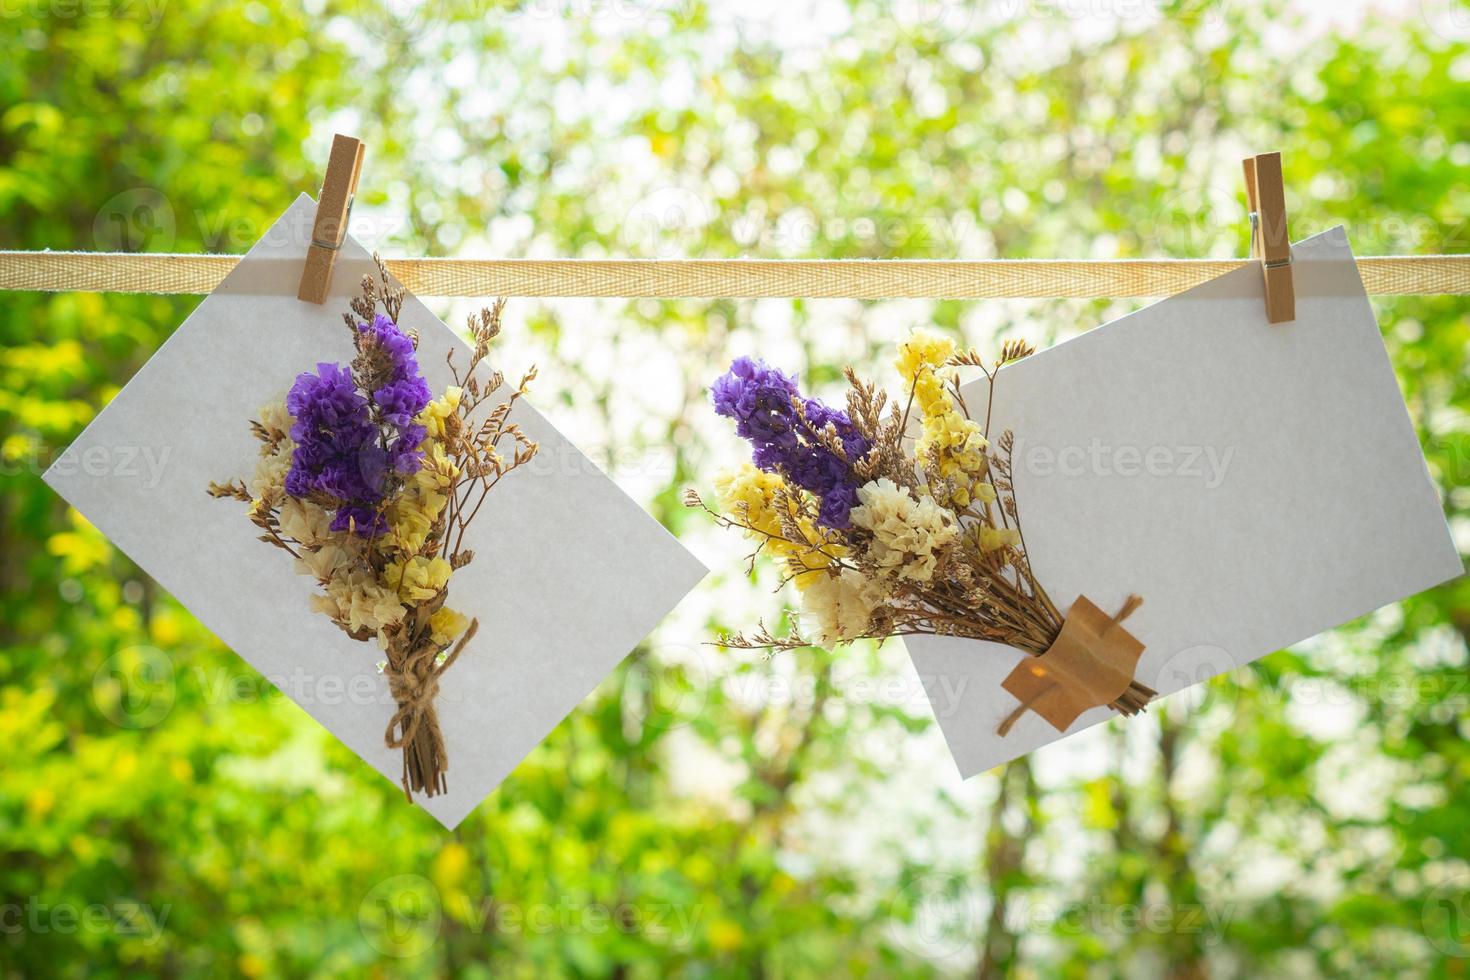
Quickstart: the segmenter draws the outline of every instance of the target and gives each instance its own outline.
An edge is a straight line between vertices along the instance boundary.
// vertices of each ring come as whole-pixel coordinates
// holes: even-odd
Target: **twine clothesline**
[[[965,299],[994,298],[1120,298],[1169,296],[1251,263],[1248,259],[1208,260],[1138,259],[1102,260],[885,260],[387,258],[387,268],[408,290],[419,295],[445,297],[511,296],[515,297]],[[202,254],[0,251],[0,290],[18,291],[206,294],[214,290],[241,259],[238,255]],[[1375,295],[1470,295],[1470,255],[1359,257],[1358,265],[1367,293]]]

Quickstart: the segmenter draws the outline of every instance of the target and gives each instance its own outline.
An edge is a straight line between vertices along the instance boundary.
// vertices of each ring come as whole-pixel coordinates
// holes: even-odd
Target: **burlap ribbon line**
[[[477,631],[478,621],[473,619],[466,631],[441,664],[434,661],[440,651],[435,643],[424,644],[395,662],[391,649],[385,672],[390,692],[399,706],[385,730],[385,743],[389,749],[403,749],[402,785],[411,802],[413,790],[420,790],[430,797],[447,791],[447,752],[434,705],[440,690],[439,679],[453,664]]]
[[[1130,595],[1116,615],[1110,617],[1084,596],[1079,596],[1068,612],[1058,637],[1043,654],[1024,658],[1002,683],[1002,687],[1022,703],[996,728],[1003,737],[1027,710],[1033,711],[1059,731],[1065,731],[1081,713],[1103,704],[1130,716],[1140,711],[1158,693],[1133,678],[1144,645],[1119,625],[1143,603],[1141,597]]]
[[[959,260],[561,259],[400,258],[386,259],[389,271],[408,289],[421,296],[623,297],[831,297],[861,299],[893,298],[1146,297],[1171,295],[1260,260],[1231,259],[1213,260],[1128,259],[1102,260]],[[155,294],[203,294],[212,292],[241,259],[238,255],[0,251],[0,290],[143,292]],[[1369,294],[1470,294],[1470,256],[1465,255],[1361,256],[1356,265]],[[300,271],[284,280],[294,292]],[[278,260],[256,258],[255,265]]]

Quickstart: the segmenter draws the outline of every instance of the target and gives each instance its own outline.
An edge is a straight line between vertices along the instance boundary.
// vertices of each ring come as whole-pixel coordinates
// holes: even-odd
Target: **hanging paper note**
[[[358,310],[354,319],[375,331],[368,354],[394,353],[377,367],[403,369],[402,390],[353,392],[352,364],[364,354],[362,333],[342,322],[365,277],[379,274],[368,253],[350,237],[343,246],[324,305],[301,302],[296,295],[316,207],[303,195],[45,474],[52,486],[231,647],[384,775],[407,783],[415,801],[453,827],[607,674],[703,576],[701,565],[524,399],[507,397],[508,382],[485,398],[483,422],[520,434],[501,447],[507,455],[537,447],[497,484],[457,539],[430,556],[430,540],[367,548],[364,561],[381,564],[382,601],[369,610],[315,574],[295,574],[291,557],[257,539],[277,532],[286,489],[313,504],[290,518],[319,550],[300,557],[327,570],[328,537],[390,530],[409,483],[453,460],[417,459],[403,435],[432,423],[421,415],[470,387],[465,368],[482,357],[410,295],[393,312],[391,329]],[[297,400],[299,411],[330,414],[366,399],[367,425],[385,449],[354,472],[340,473],[315,455],[286,488],[295,455],[281,440],[315,444],[304,430],[293,440],[288,393],[303,372],[317,379]],[[272,529],[203,491],[238,489],[249,497],[264,445],[285,469]],[[87,459],[125,449],[165,463],[146,472],[83,465]],[[494,377],[488,362],[475,366],[481,392]],[[307,526],[312,516],[325,516],[336,529]],[[498,405],[512,403],[508,417],[493,422]]]
[[[1125,625],[1141,647],[1135,678],[1164,697],[1452,578],[1463,570],[1342,228],[1293,246],[1296,320],[1275,326],[1265,320],[1260,269],[1248,266],[1001,369],[994,383],[991,431],[1013,431],[1012,469],[1030,566],[1059,608],[1068,609],[1083,596],[1109,614],[1135,593],[1144,600]],[[969,777],[1062,737],[1084,729],[1114,716],[1107,706],[1092,707],[1073,719],[1026,711],[1003,734],[996,729],[1034,692],[1006,680],[1027,664],[1024,654],[1000,644],[951,636],[912,636],[905,641],[960,772]],[[961,389],[968,404],[987,404],[990,393],[983,379]]]

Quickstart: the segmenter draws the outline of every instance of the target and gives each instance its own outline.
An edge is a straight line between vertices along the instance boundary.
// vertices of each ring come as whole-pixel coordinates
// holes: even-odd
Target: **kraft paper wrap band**
[[[1142,603],[1136,596],[1130,598],[1116,616],[1109,616],[1084,596],[1079,596],[1068,612],[1059,635],[1044,654],[1025,658],[1001,684],[1022,704],[997,730],[1003,736],[1026,709],[1035,712],[1059,731],[1065,731],[1084,711],[1119,700],[1135,685],[1149,697],[1155,692],[1134,683],[1134,674],[1144,645],[1119,624]]]

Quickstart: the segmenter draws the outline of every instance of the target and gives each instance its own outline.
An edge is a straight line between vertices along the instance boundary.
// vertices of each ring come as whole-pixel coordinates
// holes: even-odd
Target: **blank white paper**
[[[46,473],[46,481],[219,637],[375,768],[398,784],[402,753],[384,747],[384,730],[396,708],[375,666],[383,655],[375,642],[354,642],[308,605],[316,582],[294,571],[290,556],[257,540],[243,503],[207,497],[207,484],[253,474],[258,448],[247,423],[319,361],[350,362],[353,342],[341,318],[363,275],[374,270],[368,252],[351,237],[344,244],[326,304],[298,302],[295,295],[316,206],[303,194]],[[449,753],[448,794],[414,799],[447,827],[455,826],[542,740],[705,575],[702,565],[524,400],[512,416],[541,448],[536,458],[492,491],[467,536],[477,557],[450,580],[449,605],[480,620],[480,632],[441,681],[438,711]],[[452,382],[444,358],[451,348],[462,371],[471,353],[466,345],[416,299],[408,297],[400,321],[420,334],[419,362],[436,394]],[[513,386],[521,366],[506,365]]]
[[[1146,645],[1135,676],[1166,696],[1461,574],[1461,565],[1343,229],[1338,228],[1293,246],[1296,321],[1267,324],[1260,268],[1240,269],[1001,369],[995,388],[992,441],[1006,428],[1016,434],[1015,483],[1026,548],[1039,581],[1064,613],[1081,593],[1112,614],[1132,592],[1145,601],[1123,626]],[[985,641],[928,636],[904,640],[961,775],[968,778],[1064,736],[1029,711],[1004,738],[994,730],[1017,702],[999,686],[1025,653]],[[1101,706],[1081,715],[1066,735],[1114,716]],[[984,379],[963,389],[972,411],[986,403]]]

